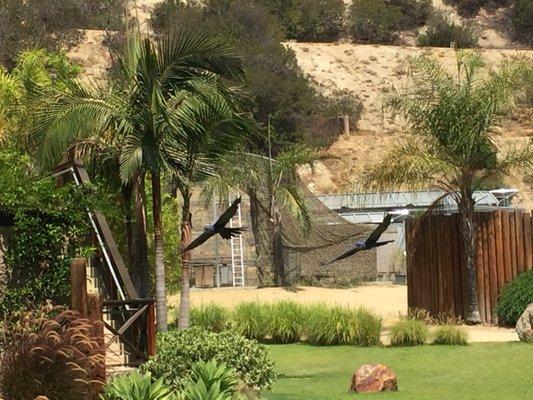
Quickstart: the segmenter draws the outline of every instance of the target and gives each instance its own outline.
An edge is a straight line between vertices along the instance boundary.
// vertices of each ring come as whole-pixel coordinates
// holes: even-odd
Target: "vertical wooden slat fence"
[[[409,307],[427,309],[431,314],[448,313],[463,317],[467,310],[467,292],[465,259],[459,227],[459,216],[455,214],[449,216],[439,215],[426,216],[421,220],[410,220],[406,221],[407,243],[407,261],[408,303]],[[477,290],[481,319],[485,324],[497,324],[495,309],[501,288],[520,273],[533,268],[533,218],[531,214],[522,210],[506,210],[476,212],[477,229],[476,234],[476,262]]]

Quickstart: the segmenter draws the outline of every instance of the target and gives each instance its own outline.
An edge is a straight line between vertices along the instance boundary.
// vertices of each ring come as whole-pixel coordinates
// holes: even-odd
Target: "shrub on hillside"
[[[192,308],[190,314],[190,323],[192,327],[199,327],[214,332],[221,332],[229,327],[230,322],[229,318],[230,318],[228,310],[221,306],[212,303],[207,305],[203,305],[199,307]]]
[[[344,0],[323,0],[319,1],[313,0],[255,0],[259,3],[263,5],[274,15],[278,18],[285,30],[287,39],[294,39],[300,41],[323,42],[334,41],[338,39],[342,31],[343,21],[345,10],[345,5]]]
[[[305,319],[304,308],[298,303],[291,301],[280,301],[266,307],[265,324],[267,328],[267,336],[275,343],[295,343],[299,341],[302,334]]]
[[[0,398],[7,400],[34,399],[38,396],[45,396],[51,399],[69,399],[92,400],[102,384],[97,374],[105,362],[105,357],[94,334],[93,325],[88,321],[80,318],[78,313],[56,309],[48,306],[40,310],[24,314],[20,318],[4,326],[8,338],[2,349],[0,359]]]
[[[515,38],[519,41],[529,45],[533,44],[533,1],[529,0],[513,0],[514,4],[511,11],[511,22],[514,32]]]
[[[306,312],[305,335],[308,343],[316,345],[353,345],[366,346],[377,345],[380,339],[381,323],[381,319],[369,311],[362,309],[355,309],[340,306],[330,307],[323,305],[316,305],[308,308]]]
[[[175,400],[175,397],[170,390],[164,383],[162,378],[153,382],[150,374],[143,375],[136,372],[120,375],[111,379],[105,387],[100,400]]]
[[[482,7],[493,8],[508,6],[514,2],[514,0],[444,0],[444,3],[450,5],[454,6],[457,11],[461,16],[466,17],[473,17],[477,15]]]
[[[470,48],[477,47],[478,38],[473,25],[469,24],[460,25],[454,22],[446,15],[441,12],[437,12],[432,16],[428,22],[427,31],[419,35],[417,39],[417,45],[423,47],[450,47],[453,42],[455,48]]]
[[[435,331],[433,335],[433,344],[438,345],[467,345],[467,332],[462,328],[457,326],[451,325],[443,325],[438,327]]]
[[[245,302],[237,305],[234,309],[232,315],[232,328],[239,334],[249,339],[261,341],[265,338],[267,330],[266,321],[266,315],[268,306],[262,303],[256,302]]]
[[[163,378],[168,385],[178,390],[184,389],[191,375],[193,365],[202,360],[215,360],[219,363],[224,363],[235,371],[239,379],[251,389],[256,390],[266,390],[270,388],[276,376],[274,371],[273,364],[269,357],[268,348],[244,337],[232,331],[225,331],[221,333],[208,332],[200,328],[191,328],[184,330],[178,330],[159,334],[157,346],[158,350],[157,355],[141,366],[141,372],[150,372],[155,379]]]
[[[353,0],[349,10],[347,27],[349,35],[356,41],[366,43],[393,43],[398,39],[400,30],[409,29],[423,25],[429,16],[433,8],[430,0]]]
[[[424,322],[412,319],[403,319],[394,323],[391,327],[389,332],[391,344],[393,346],[411,346],[422,345],[427,340],[429,333],[428,328]]]
[[[521,315],[529,304],[533,302],[533,269],[520,274],[512,281],[508,283],[502,288],[498,301],[496,309],[500,324],[507,325],[515,325]]]

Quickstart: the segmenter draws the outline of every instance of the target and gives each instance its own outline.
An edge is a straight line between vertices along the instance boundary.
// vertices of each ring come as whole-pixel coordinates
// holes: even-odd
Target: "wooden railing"
[[[104,325],[113,335],[110,339],[106,341],[106,348],[109,348],[117,340],[124,345],[125,349],[130,355],[127,365],[136,366],[148,360],[148,358],[155,355],[156,347],[156,341],[155,304],[154,300],[137,299],[139,300],[108,300],[103,302],[103,314],[110,316],[111,323],[106,322],[104,317]]]

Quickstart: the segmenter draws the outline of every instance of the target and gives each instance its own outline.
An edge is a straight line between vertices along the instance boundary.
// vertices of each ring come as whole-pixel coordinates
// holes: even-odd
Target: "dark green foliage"
[[[193,365],[202,360],[215,360],[219,363],[224,363],[235,371],[239,379],[250,388],[254,390],[266,390],[270,388],[276,376],[274,371],[273,364],[269,357],[268,348],[231,331],[219,333],[208,332],[200,328],[192,328],[185,330],[172,331],[158,335],[158,354],[141,367],[141,372],[150,372],[154,378],[164,378],[169,385],[176,389],[182,390],[190,378]]]
[[[499,319],[499,323],[503,325],[515,325],[521,315],[530,303],[533,303],[533,269],[520,274],[512,281],[506,284],[502,289],[498,301],[496,310]]]
[[[153,383],[152,378],[149,374],[142,375],[137,372],[120,375],[114,378],[105,386],[103,394],[101,396],[101,400],[174,400],[175,398],[170,391],[165,385],[162,379],[157,380]]]
[[[267,328],[267,334],[274,343],[295,343],[299,341],[302,334],[304,322],[306,317],[304,312],[304,308],[298,303],[291,301],[280,301],[270,305],[265,305],[265,324]]]
[[[70,258],[88,256],[92,250],[86,246],[85,238],[90,226],[86,210],[87,201],[85,194],[70,185],[58,189],[52,178],[41,178],[31,172],[29,158],[16,152],[2,151],[0,155],[0,210],[15,217],[10,237],[10,243],[6,255],[9,277],[5,296],[0,305],[0,314],[5,315],[18,310],[38,307],[46,300],[51,300],[55,303],[66,304],[69,294],[69,269],[68,264]]]
[[[64,45],[72,45],[82,37],[78,29],[107,29],[118,30],[122,24],[123,6],[123,0],[31,0],[27,1],[13,0],[0,0],[0,63],[11,64],[16,56],[21,50],[36,47],[58,50]]]
[[[467,334],[465,330],[460,327],[452,325],[442,325],[435,330],[434,334],[433,344],[438,345],[467,345]]]
[[[429,334],[428,328],[424,322],[412,319],[404,319],[396,322],[392,325],[389,332],[391,344],[393,346],[410,346],[423,345],[427,339]]]
[[[424,24],[432,9],[432,3],[427,0],[418,0],[414,1],[402,0],[353,0],[349,10],[348,24],[348,32],[354,41],[366,43],[393,43],[397,41],[399,31],[420,26]]]
[[[464,25],[460,25],[451,20],[448,16],[441,12],[437,12],[428,20],[427,32],[419,35],[417,42],[417,46],[428,47],[449,47],[453,41],[455,48],[472,48],[477,47],[478,38],[473,25],[466,23]]]
[[[533,1],[529,0],[514,0],[514,5],[511,11],[511,22],[515,38],[520,41],[531,46],[533,43]]]
[[[266,317],[268,310],[268,305],[257,302],[245,302],[237,305],[233,311],[232,316],[232,326],[235,331],[246,338],[261,341],[265,338],[267,330],[266,321]]]
[[[283,27],[278,18],[262,4],[247,0],[208,0],[204,7],[193,1],[183,3],[177,0],[166,0],[156,6],[151,22],[155,32],[164,32],[178,26],[193,29],[200,29],[204,32],[222,36],[240,52],[244,59],[246,74],[245,88],[253,99],[254,118],[260,123],[260,129],[265,132],[270,119],[271,135],[274,155],[284,148],[296,142],[306,142],[315,145],[329,145],[342,130],[336,129],[325,138],[323,130],[316,128],[337,117],[328,106],[329,99],[324,98],[310,83],[298,66],[294,53],[281,44],[286,38]],[[251,145],[254,151],[265,152],[268,146],[266,138],[257,138]]]
[[[345,4],[343,0],[255,0],[278,18],[285,30],[287,39],[294,39],[299,41],[320,42],[336,41],[341,34],[345,9]]]
[[[514,0],[444,0],[444,3],[450,5],[454,6],[459,14],[464,17],[472,17],[478,14],[481,8],[494,8],[507,6],[511,4]]]
[[[186,400],[230,400],[235,392],[238,381],[235,372],[224,363],[219,364],[214,359],[207,362],[201,361],[194,365],[191,372],[190,380],[186,387],[184,396]]]
[[[212,303],[207,305],[203,305],[199,307],[191,309],[190,320],[191,327],[199,327],[212,332],[220,332],[228,328],[229,324],[229,312],[223,307]]]
[[[370,346],[379,344],[381,327],[381,319],[373,313],[363,309],[354,309],[338,306],[330,307],[323,305],[310,306],[306,311],[305,333],[307,342],[316,345],[349,345]]]

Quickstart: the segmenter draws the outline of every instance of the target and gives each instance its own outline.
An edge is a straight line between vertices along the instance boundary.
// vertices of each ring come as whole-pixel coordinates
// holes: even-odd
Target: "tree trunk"
[[[166,332],[168,328],[167,325],[167,306],[164,255],[163,238],[163,231],[161,213],[162,209],[161,196],[161,181],[159,172],[151,172],[152,187],[153,207],[154,237],[155,269],[156,293],[157,325],[159,332]]]
[[[460,222],[460,226],[463,242],[465,258],[465,263],[467,271],[467,302],[468,300],[467,314],[465,317],[465,322],[472,325],[481,323],[477,294],[476,261],[476,246],[475,235],[476,231],[475,210],[475,204],[472,196],[472,192],[468,190],[462,190],[461,197],[459,202]]]
[[[282,287],[286,285],[285,274],[284,262],[283,251],[282,228],[281,224],[278,220],[274,223],[273,236],[273,257],[275,276],[276,285]]]
[[[250,212],[252,229],[254,237],[256,255],[257,259],[257,269],[259,284],[260,287],[265,287],[272,286],[275,282],[275,277],[273,259],[273,225],[268,213],[266,212],[265,207],[261,205],[261,201],[257,192],[253,189],[249,189],[247,192],[250,198]]]
[[[133,236],[134,246],[134,268],[137,281],[134,281],[140,298],[150,298],[151,286],[150,270],[148,260],[147,230],[146,221],[146,211],[145,194],[144,175],[136,175],[133,184],[135,227],[135,231]]]
[[[181,273],[181,285],[179,311],[178,324],[178,329],[185,329],[189,327],[190,305],[190,277],[191,269],[190,265],[191,255],[190,251],[182,254]],[[191,196],[188,189],[182,189],[183,204],[182,209],[181,238],[181,249],[186,248],[191,243],[192,231],[192,216],[190,212],[190,200]]]
[[[132,186],[129,184],[122,186],[122,198],[123,196],[126,217],[125,224],[127,240],[127,266],[131,276],[134,284],[141,281],[138,275],[138,272],[135,268],[135,249],[133,229],[133,221],[132,196]],[[136,289],[139,290],[139,286],[136,286]]]
[[[4,234],[0,228],[0,301],[3,300],[8,280],[8,270],[6,262],[4,256],[6,251],[7,245],[6,240],[7,234]]]

